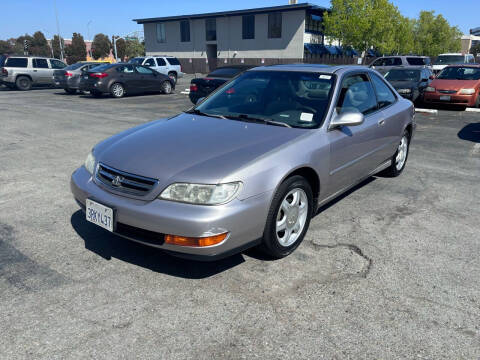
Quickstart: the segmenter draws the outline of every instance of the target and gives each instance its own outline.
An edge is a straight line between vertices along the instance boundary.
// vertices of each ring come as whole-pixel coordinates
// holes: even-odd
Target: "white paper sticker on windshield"
[[[329,80],[331,79],[331,75],[320,75],[319,78],[322,79]]]
[[[302,111],[300,118],[301,121],[312,122],[313,118],[313,114],[309,113],[303,113]]]

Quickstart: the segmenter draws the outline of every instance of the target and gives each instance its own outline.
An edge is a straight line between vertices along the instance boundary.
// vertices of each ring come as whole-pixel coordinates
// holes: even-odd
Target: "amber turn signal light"
[[[165,243],[168,244],[183,246],[200,247],[210,246],[218,244],[222,242],[227,237],[228,233],[224,233],[218,235],[206,237],[186,237],[174,235],[169,234],[165,235]]]

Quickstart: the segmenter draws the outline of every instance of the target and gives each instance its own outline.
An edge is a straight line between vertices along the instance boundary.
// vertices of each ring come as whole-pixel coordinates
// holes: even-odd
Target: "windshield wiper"
[[[210,114],[202,112],[196,109],[192,109],[188,111],[186,111],[186,113],[199,115],[223,119],[227,119],[228,118],[222,115]]]
[[[227,116],[228,119],[233,119],[244,120],[252,122],[258,122],[271,125],[277,126],[281,126],[289,128],[293,127],[286,123],[278,122],[273,120],[262,118],[250,117],[249,115],[245,114],[241,114],[237,116]]]

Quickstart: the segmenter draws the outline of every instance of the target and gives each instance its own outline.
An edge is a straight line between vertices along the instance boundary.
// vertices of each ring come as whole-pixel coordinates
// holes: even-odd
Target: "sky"
[[[203,1],[199,0],[144,0],[136,1],[114,0],[86,0],[78,1],[68,0],[14,0],[1,3],[0,39],[7,39],[13,37],[17,37],[26,33],[31,34],[39,30],[43,32],[47,38],[51,38],[57,31],[54,5],[56,1],[58,12],[60,34],[65,38],[71,38],[73,32],[79,32],[87,39],[92,39],[95,34],[100,32],[110,35],[127,35],[134,31],[144,29],[131,20],[135,18],[156,17],[233,10],[260,7],[283,5],[287,4],[289,0],[244,0],[240,1],[212,0]],[[433,10],[442,15],[453,25],[457,25],[465,34],[469,34],[469,29],[480,26],[480,0],[392,0],[404,16],[417,17],[420,10]],[[330,0],[300,0],[299,3],[305,2],[328,7]]]

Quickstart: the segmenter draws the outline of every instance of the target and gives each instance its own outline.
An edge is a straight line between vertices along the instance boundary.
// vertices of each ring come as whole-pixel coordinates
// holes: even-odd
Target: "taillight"
[[[101,79],[107,77],[108,75],[107,73],[101,72],[95,72],[97,73],[92,73],[91,72],[90,77],[97,78]]]
[[[7,69],[6,69],[2,67],[1,72],[3,76],[8,76],[8,72]]]
[[[195,84],[190,84],[190,90],[191,92],[195,92],[198,91],[198,86]]]
[[[73,73],[66,71],[65,74],[66,77],[72,77],[73,75]]]

